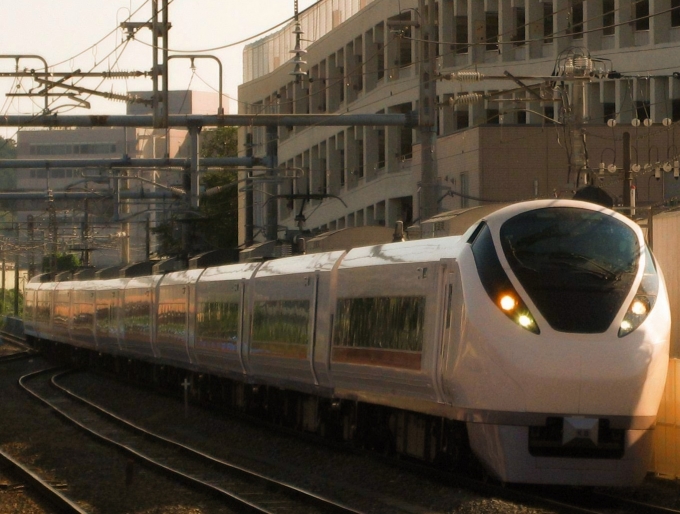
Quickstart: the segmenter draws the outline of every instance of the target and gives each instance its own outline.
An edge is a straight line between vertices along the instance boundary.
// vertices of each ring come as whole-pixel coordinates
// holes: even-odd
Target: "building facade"
[[[570,196],[585,183],[600,185],[619,203],[624,202],[623,135],[629,133],[633,187],[638,203],[656,203],[680,193],[675,177],[680,144],[676,139],[676,123],[680,118],[680,81],[673,72],[680,68],[680,0],[439,0],[434,2],[438,47],[436,60],[437,136],[433,150],[439,190],[438,211],[471,206],[487,201],[509,201],[539,197]],[[420,23],[427,18],[428,0],[321,0],[299,15],[304,40],[307,77],[294,77],[291,56],[295,49],[294,23],[244,49],[244,83],[238,91],[241,113],[293,114],[404,113],[418,110],[421,76]],[[417,129],[397,127],[316,127],[278,127],[275,137],[263,128],[241,128],[241,143],[252,137],[254,155],[265,156],[272,137],[276,138],[279,182],[276,189],[255,180],[253,222],[255,234],[267,223],[265,211],[272,195],[277,196],[277,223],[281,232],[299,227],[321,231],[361,225],[392,225],[399,220],[413,224],[420,210],[421,146]],[[559,80],[581,66],[586,80]],[[293,199],[286,194],[328,194],[324,199]],[[240,240],[245,241],[246,216],[242,216]]]
[[[183,188],[182,170],[166,168],[115,169],[104,166],[56,167],[30,169],[17,169],[17,190],[21,192],[45,193],[51,192],[100,192],[102,199],[53,200],[21,200],[16,203],[14,214],[17,226],[27,228],[19,234],[20,241],[32,251],[24,254],[26,265],[33,264],[38,270],[43,255],[55,249],[59,252],[82,252],[92,265],[100,267],[145,260],[157,250],[153,228],[184,207],[182,201],[168,195],[167,199],[123,199],[118,205],[112,195],[116,190],[142,192],[166,191],[170,187]],[[128,157],[134,159],[165,158],[190,158],[188,130],[180,129],[115,128],[22,130],[17,134],[17,158],[37,160],[110,160]],[[170,91],[169,107],[171,114],[216,114],[218,107],[217,94],[190,91]],[[149,108],[134,103],[128,107],[127,114],[135,115],[151,114]],[[139,96],[148,96],[150,92],[139,92]]]

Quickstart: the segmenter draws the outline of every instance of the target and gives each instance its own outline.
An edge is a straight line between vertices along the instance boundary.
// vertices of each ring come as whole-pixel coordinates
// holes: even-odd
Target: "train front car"
[[[465,304],[459,340],[446,379],[453,404],[467,407],[474,415],[467,420],[471,449],[497,478],[503,481],[579,485],[632,485],[640,482],[649,468],[653,428],[667,373],[670,330],[670,313],[664,281],[637,224],[606,208],[583,202],[554,200],[528,202],[505,208],[487,217],[471,234],[459,261]]]

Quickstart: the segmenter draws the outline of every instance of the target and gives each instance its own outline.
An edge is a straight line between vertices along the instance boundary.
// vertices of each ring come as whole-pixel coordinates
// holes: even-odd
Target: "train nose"
[[[655,416],[664,387],[668,364],[667,355],[667,340],[651,338],[642,331],[638,334],[632,334],[614,341],[590,345],[584,345],[581,352],[579,404],[579,413],[584,414],[650,416]]]

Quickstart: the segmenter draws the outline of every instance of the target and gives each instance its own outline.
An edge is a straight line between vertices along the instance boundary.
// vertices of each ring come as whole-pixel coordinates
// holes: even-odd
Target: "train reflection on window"
[[[229,345],[237,343],[238,335],[239,307],[238,301],[228,302],[211,301],[199,303],[198,307],[196,320],[197,344],[202,345],[214,346],[208,342],[213,341]]]
[[[49,323],[50,319],[50,297],[49,292],[38,291],[37,295],[36,304],[36,308],[35,317],[36,321],[42,322]]]
[[[307,345],[309,338],[308,332],[309,328],[310,302],[306,300],[287,300],[282,301],[271,301],[255,302],[252,333],[254,342],[267,343],[281,343],[291,345]]]
[[[412,296],[410,297],[372,297],[339,299],[337,302],[334,332],[334,346],[386,349],[408,351],[422,351],[425,310],[425,296]]]
[[[145,334],[149,332],[151,324],[150,305],[148,302],[132,302],[128,303],[126,300],[125,307],[125,330],[126,334]]]
[[[111,306],[107,304],[97,303],[96,306],[96,328],[97,334],[101,334],[104,335],[116,330],[112,318],[112,310]]]
[[[183,343],[186,338],[187,321],[186,304],[182,302],[173,302],[159,305],[158,310],[158,321],[157,328],[159,335],[164,336],[166,340],[173,339]]]

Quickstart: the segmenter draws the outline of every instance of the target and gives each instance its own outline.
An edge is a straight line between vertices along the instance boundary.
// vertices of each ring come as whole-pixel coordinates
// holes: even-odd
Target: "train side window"
[[[202,340],[207,339],[223,340],[229,342],[236,342],[237,338],[239,318],[239,305],[238,301],[229,302],[217,301],[210,301],[200,303],[197,309],[197,325],[196,329],[198,338]]]
[[[311,301],[307,300],[276,300],[274,301],[255,301],[251,318],[251,335],[250,354],[281,358],[300,359],[306,359],[310,340],[309,330]]]
[[[355,347],[409,351],[422,351],[426,300],[424,296],[412,296],[408,297],[388,297],[346,298],[338,299],[336,306],[334,338],[334,346]]]

